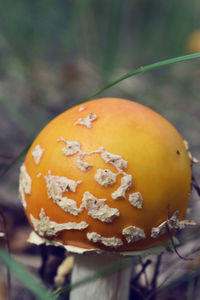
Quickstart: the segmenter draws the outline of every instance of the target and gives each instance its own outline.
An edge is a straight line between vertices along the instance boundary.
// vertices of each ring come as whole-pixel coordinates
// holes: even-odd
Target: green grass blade
[[[36,298],[38,300],[54,300],[55,298],[45,287],[42,283],[37,280],[33,275],[19,264],[13,259],[5,251],[0,248],[0,261],[1,261],[10,268],[11,272],[11,274],[14,274],[24,285],[27,289],[31,291]]]
[[[165,66],[176,63],[187,61],[195,59],[200,58],[200,52],[192,54],[191,54],[174,58],[169,59],[157,62],[146,66],[142,66],[138,68],[132,72],[130,72],[120,77],[114,81],[105,86],[86,98],[81,102],[84,102],[93,98],[110,88],[126,79],[141,73]]]
[[[29,148],[32,143],[32,142],[28,144],[19,154],[6,168],[0,175],[0,183],[1,181],[10,169],[24,156],[27,152]]]
[[[181,56],[177,57],[158,62],[145,66],[140,67],[134,71],[126,74],[120,77],[114,81],[109,84],[98,90],[94,93],[86,98],[82,101],[80,102],[82,103],[93,98],[110,88],[126,79],[141,73],[152,70],[158,68],[175,63],[187,61],[195,59],[200,58],[200,52],[192,54],[183,56]],[[0,176],[0,180],[2,179],[7,172],[23,155],[28,150],[29,146],[30,145],[26,146],[22,152],[7,168]]]
[[[145,250],[140,251],[136,251],[130,255],[132,255],[133,256],[126,258],[124,256],[124,259],[116,263],[113,263],[99,270],[92,275],[86,277],[72,284],[69,284],[55,292],[55,295],[59,295],[63,293],[67,292],[89,282],[93,281],[101,277],[105,277],[110,275],[118,271],[131,266],[131,265],[135,265],[139,263],[141,258],[144,258],[151,254],[159,254],[164,253],[170,250],[172,250],[171,242],[170,240],[161,245],[153,247]],[[176,245],[179,241],[175,238],[174,237],[174,242]]]

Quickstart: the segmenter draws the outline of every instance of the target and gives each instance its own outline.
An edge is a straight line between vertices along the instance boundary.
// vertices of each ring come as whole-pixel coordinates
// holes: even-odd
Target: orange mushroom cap
[[[186,47],[189,53],[191,53],[200,52],[200,29],[197,29],[192,32],[191,33],[188,38],[186,42]]]
[[[140,104],[127,100],[115,98],[105,98],[87,102],[83,105],[76,106],[59,115],[46,126],[37,137],[29,150],[24,163],[21,168],[19,189],[22,202],[28,219],[34,231],[41,237],[67,245],[79,247],[86,249],[99,249],[121,251],[129,251],[145,249],[169,238],[166,228],[166,222],[171,232],[182,227],[182,221],[186,214],[191,186],[191,160],[188,154],[184,141],[178,132],[167,120],[152,110]]]

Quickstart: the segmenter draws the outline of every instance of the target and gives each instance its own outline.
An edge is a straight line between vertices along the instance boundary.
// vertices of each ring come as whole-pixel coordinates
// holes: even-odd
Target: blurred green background
[[[13,160],[31,141],[48,121],[66,109],[80,102],[100,88],[128,72],[132,71],[138,67],[169,58],[194,52],[200,52],[200,0],[194,0],[162,0],[41,0],[0,0],[0,168],[1,174]],[[108,90],[98,97],[109,96],[131,99],[147,105],[156,110],[173,123],[189,143],[193,155],[200,159],[200,59],[188,62],[176,64],[142,74],[124,81]],[[0,192],[0,205],[6,209],[15,207],[19,217],[19,210],[23,213],[17,196],[19,164],[15,164],[1,181]],[[17,224],[13,213],[8,220],[11,238],[13,233],[13,224]],[[199,179],[200,173],[199,167],[195,167],[194,172]],[[195,221],[200,220],[197,209]],[[17,251],[15,247],[11,244],[11,248]],[[18,245],[18,250],[23,251]]]

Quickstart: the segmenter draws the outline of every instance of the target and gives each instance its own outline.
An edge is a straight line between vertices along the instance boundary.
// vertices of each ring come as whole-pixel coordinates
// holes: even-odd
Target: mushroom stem
[[[98,300],[102,299],[111,300],[128,300],[129,296],[129,288],[131,276],[131,266],[126,268],[115,271],[112,274],[106,275],[105,274],[98,278],[84,283],[81,285],[73,289],[70,294],[70,300]],[[104,268],[108,268],[110,265],[123,263],[125,259],[116,254],[114,257],[110,255],[104,255],[87,254],[83,255],[76,255],[75,257],[71,280],[72,285],[79,281],[84,279],[87,277],[92,278],[96,272],[102,271]]]

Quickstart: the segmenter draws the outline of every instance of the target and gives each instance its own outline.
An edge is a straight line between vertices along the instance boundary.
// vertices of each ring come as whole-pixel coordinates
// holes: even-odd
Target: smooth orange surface
[[[191,53],[200,52],[200,29],[197,29],[191,33],[187,41],[187,50]]]
[[[42,207],[53,222],[61,223],[86,221],[90,226],[82,231],[75,230],[62,232],[55,239],[66,245],[72,245],[87,248],[99,248],[106,249],[100,244],[95,244],[89,241],[86,236],[87,232],[96,232],[106,237],[117,237],[123,239],[124,245],[116,250],[120,251],[144,249],[168,237],[166,235],[158,240],[150,238],[151,229],[167,219],[169,205],[171,214],[178,209],[180,213],[180,218],[184,218],[188,204],[191,180],[191,163],[182,138],[175,128],[164,118],[147,107],[131,101],[113,98],[104,98],[84,103],[85,110],[79,111],[80,105],[67,110],[49,123],[41,132],[32,144],[25,160],[25,165],[28,173],[32,179],[32,188],[31,195],[26,195],[27,208],[26,214],[30,221],[30,214],[37,218]],[[81,206],[82,196],[85,191],[89,191],[97,198],[106,198],[108,206],[119,208],[120,216],[110,223],[104,223],[89,216],[85,210],[77,216],[62,211],[60,207],[47,197],[46,183],[44,177],[50,169],[52,175],[63,176],[76,180],[82,180],[75,193],[69,192],[64,194],[77,202],[77,206]],[[117,174],[116,169],[111,165],[104,162],[98,153],[85,157],[85,161],[92,163],[93,167],[88,172],[83,172],[77,168],[76,163],[78,155],[66,156],[61,151],[65,144],[56,140],[62,136],[67,140],[81,142],[81,151],[91,151],[96,150],[101,146],[111,153],[120,155],[129,163],[125,173],[132,174],[135,185],[126,193],[126,199],[113,200],[110,195],[120,186],[121,174],[117,178],[117,183],[107,188],[101,186],[93,179],[98,168],[108,168]],[[147,239],[128,244],[120,232],[130,224],[141,228],[145,231]],[[135,208],[128,202],[128,194],[138,190],[142,194],[144,202],[142,210]],[[92,124],[92,128],[73,124],[80,118],[86,117],[90,113],[95,113],[98,117]],[[45,151],[38,166],[35,164],[31,152],[38,143]],[[43,173],[41,177],[36,177],[39,172]]]

